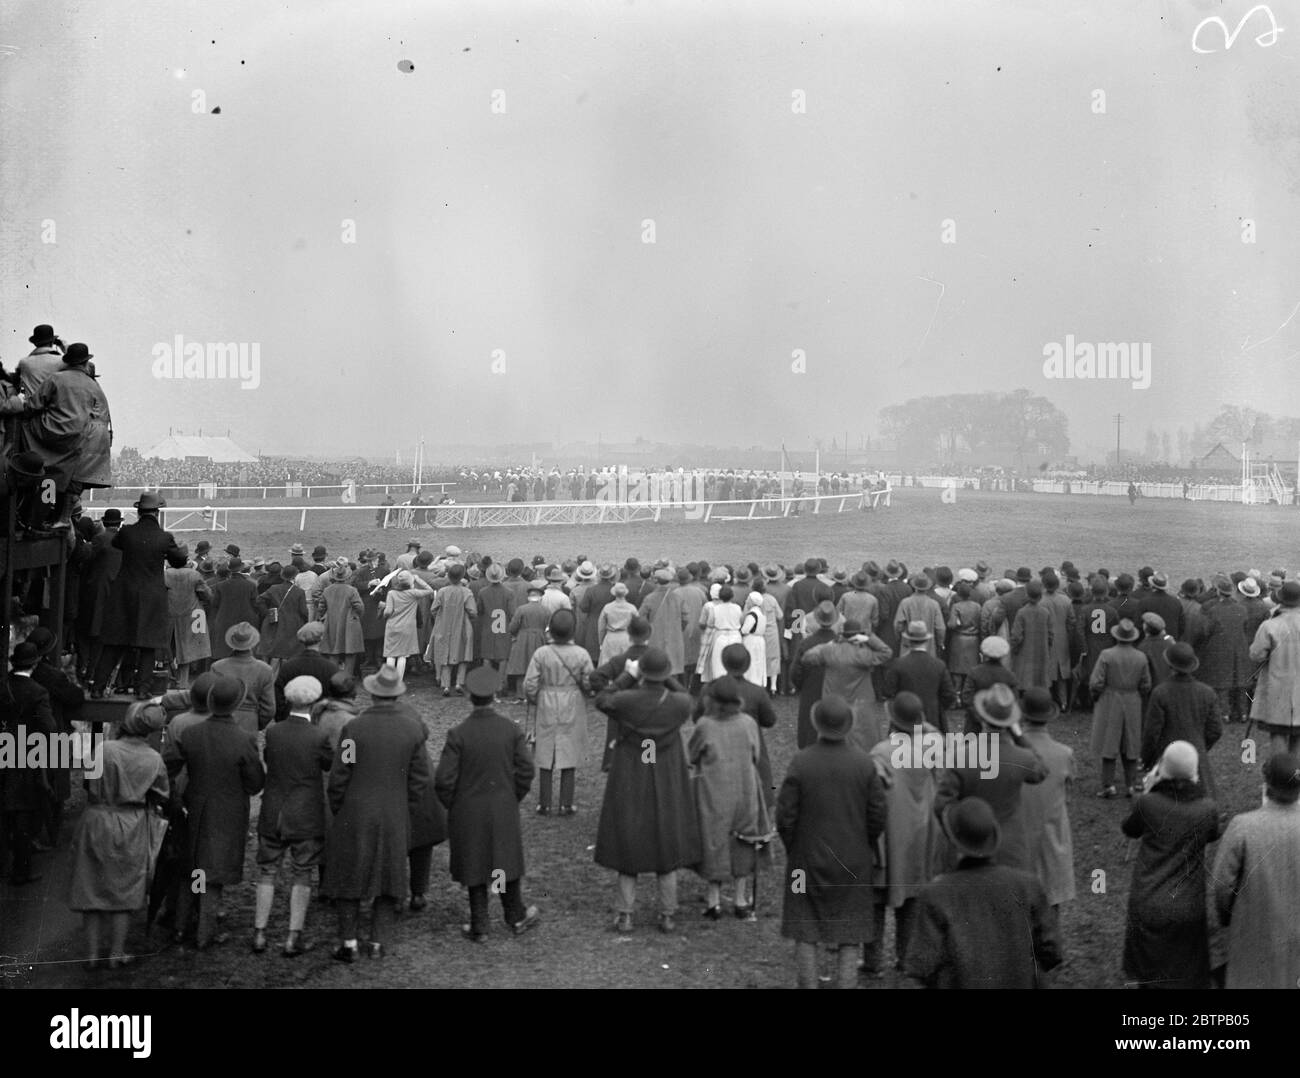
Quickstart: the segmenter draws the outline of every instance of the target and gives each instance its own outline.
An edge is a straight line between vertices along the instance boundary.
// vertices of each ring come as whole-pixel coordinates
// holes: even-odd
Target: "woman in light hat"
[[[1220,821],[1215,803],[1207,798],[1198,779],[1198,750],[1190,743],[1176,740],[1167,746],[1121,829],[1127,837],[1141,839],[1130,890],[1125,937],[1123,967],[1126,976],[1141,988],[1199,989],[1211,987],[1207,913],[1206,847],[1220,836]]]
[[[419,653],[417,613],[422,594],[432,591],[431,586],[405,568],[395,573],[384,603],[383,612],[385,620],[384,655],[386,665],[395,668],[399,679],[404,677],[408,656]]]
[[[1019,689],[1016,677],[1006,664],[1010,651],[1009,642],[1003,637],[995,635],[986,637],[980,645],[981,662],[971,670],[966,679],[960,697],[960,703],[967,711],[964,733],[977,733],[981,728],[980,722],[972,707],[975,695],[997,683],[1005,684],[1014,691]]]
[[[601,665],[626,651],[630,644],[628,626],[637,613],[637,608],[627,601],[628,589],[626,584],[620,581],[611,586],[612,598],[602,609],[598,619],[599,661]]]
[[[509,628],[512,644],[506,667],[507,681],[507,692],[515,694],[512,702],[525,703],[520,691],[520,683],[527,672],[533,655],[537,649],[546,643],[546,631],[551,616],[541,599],[546,587],[546,581],[538,576],[527,583],[526,602],[517,608],[511,618]]]
[[[1135,645],[1141,634],[1130,619],[1123,617],[1111,631],[1117,644],[1101,651],[1088,684],[1095,700],[1090,750],[1101,757],[1101,788],[1097,796],[1108,799],[1118,796],[1114,782],[1117,757],[1122,759],[1129,798],[1137,793],[1138,760],[1141,749],[1141,728],[1143,701],[1151,691],[1152,681],[1148,659]]]
[[[161,847],[169,789],[168,775],[161,755],[149,746],[146,738],[163,727],[167,716],[160,705],[139,701],[129,708],[116,740],[100,742],[101,777],[86,779],[87,807],[78,822],[70,850],[72,867],[68,903],[71,910],[83,912],[87,939],[87,969],[100,968],[101,946],[104,934],[109,936],[109,967],[114,969],[135,963],[135,957],[127,955],[125,948],[131,913],[147,905],[149,882]]]

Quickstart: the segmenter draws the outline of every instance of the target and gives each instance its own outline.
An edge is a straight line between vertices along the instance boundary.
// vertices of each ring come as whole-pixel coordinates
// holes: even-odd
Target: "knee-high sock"
[[[258,883],[256,888],[255,905],[255,918],[254,927],[258,930],[263,930],[267,927],[274,900],[275,890],[275,883]]]
[[[290,896],[290,909],[289,930],[293,933],[299,932],[303,929],[310,902],[312,890],[309,884],[295,884],[291,887]]]

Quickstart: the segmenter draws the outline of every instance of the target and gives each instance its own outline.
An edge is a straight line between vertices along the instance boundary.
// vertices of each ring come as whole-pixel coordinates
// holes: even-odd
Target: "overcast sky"
[[[0,247],[3,251],[0,357],[12,369],[37,321],[90,344],[114,413],[117,445],[145,446],[173,428],[230,434],[254,452],[386,453],[415,444],[635,438],[808,448],[814,434],[879,434],[879,407],[922,394],[1030,388],[1067,410],[1074,449],[1085,457],[1113,445],[1112,413],[1126,413],[1126,448],[1141,449],[1142,432],[1205,420],[1226,402],[1300,415],[1300,64],[1300,8],[1275,5],[1284,32],[1266,48],[1268,19],[1258,12],[1225,51],[1222,30],[1192,31],[1213,14],[1234,31],[1250,2],[873,3],[442,3],[387,0],[2,2],[0,6]],[[1043,347],[1070,334],[1079,342],[1149,341],[1152,385],[1045,380]],[[260,386],[155,378],[153,348],[182,334],[186,342],[241,342],[260,346]],[[1256,243],[1242,243],[1242,218],[1255,221]],[[955,221],[956,243],[940,242],[944,219]],[[806,355],[806,373],[791,372],[795,349]]]

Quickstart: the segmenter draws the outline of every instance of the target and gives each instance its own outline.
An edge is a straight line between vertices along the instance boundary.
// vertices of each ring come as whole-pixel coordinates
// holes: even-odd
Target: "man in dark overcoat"
[[[831,695],[820,700],[812,713],[818,740],[794,755],[777,799],[776,826],[786,850],[788,877],[784,892],[782,935],[796,941],[796,963],[799,988],[818,988],[817,946],[830,944],[837,952],[838,988],[852,987],[856,980],[861,944],[875,939],[872,876],[876,863],[875,842],[885,829],[887,808],[884,790],[871,757],[849,738],[854,724],[853,710],[844,699]]]
[[[207,696],[210,712],[207,719],[187,728],[171,742],[172,750],[168,761],[169,781],[184,767],[189,775],[183,799],[188,816],[192,889],[197,886],[199,899],[198,949],[203,950],[227,942],[230,934],[219,930],[218,920],[224,886],[241,883],[250,815],[250,798],[263,790],[265,775],[255,738],[238,725],[233,714],[245,691],[236,679],[217,676]]]
[[[486,567],[483,587],[478,589],[475,600],[478,616],[474,623],[476,638],[475,655],[496,674],[501,685],[504,685],[504,668],[509,656],[512,642],[509,632],[509,624],[518,603],[514,590],[505,586],[505,571],[499,563],[492,563]]]
[[[362,900],[372,901],[368,955],[381,959],[390,940],[398,901],[408,893],[411,814],[420,808],[430,777],[423,724],[412,723],[409,712],[397,699],[408,690],[395,667],[385,666],[362,682],[373,703],[342,729],[328,783],[328,798],[333,817],[327,847],[324,892],[336,901],[341,942],[333,957],[349,964],[359,956],[358,927]]]
[[[156,493],[144,492],[135,504],[139,518],[137,523],[121,528],[111,542],[123,554],[116,577],[111,582],[102,622],[102,651],[94,675],[91,696],[102,697],[114,667],[121,660],[123,665],[119,680],[125,682],[133,670],[137,698],[148,698],[156,650],[167,648],[171,623],[164,571],[167,555],[178,550],[174,537],[160,526],[157,513],[166,503]],[[135,654],[134,666],[126,654],[132,648]]]
[[[491,705],[500,680],[493,670],[481,666],[468,673],[466,684],[472,707],[469,717],[449,731],[433,779],[438,799],[447,808],[450,837],[450,875],[469,891],[470,923],[462,929],[467,938],[479,943],[488,939],[489,888],[499,893],[505,922],[516,936],[535,926],[540,917],[536,906],[526,906],[521,889],[525,866],[518,805],[530,790],[536,769],[522,728]]]
[[[1060,944],[1051,923],[1046,893],[1035,875],[996,863],[995,857],[1001,838],[998,822],[988,803],[975,796],[950,804],[941,819],[944,833],[960,858],[956,870],[939,876],[920,892],[903,970],[911,986],[948,989],[1031,989],[1040,987],[1041,975],[1061,963]]]
[[[1200,664],[1190,643],[1177,643],[1167,649],[1164,656],[1171,672],[1169,677],[1153,690],[1147,704],[1142,725],[1141,760],[1145,768],[1152,769],[1160,760],[1166,747],[1175,741],[1189,742],[1198,752],[1198,778],[1208,797],[1215,798],[1216,792],[1207,754],[1223,734],[1223,723],[1217,695],[1213,689],[1192,677]]]
[[[638,662],[639,687],[622,691],[605,690],[595,699],[596,707],[612,719],[618,729],[598,827],[594,861],[618,873],[615,930],[625,933],[632,930],[637,874],[654,873],[658,881],[659,929],[667,934],[676,930],[677,894],[677,869],[694,866],[702,856],[698,823],[680,728],[691,716],[691,697],[685,692],[671,692],[665,683],[671,672],[668,657],[661,649],[648,648]]]
[[[91,538],[89,556],[82,570],[75,621],[78,677],[84,682],[89,682],[93,677],[102,648],[101,638],[103,617],[108,603],[111,584],[119,571],[122,552],[112,544],[122,524],[121,511],[116,508],[108,508],[101,518],[102,527]]]
[[[828,597],[817,604],[807,622],[808,632],[794,643],[790,668],[790,683],[800,693],[796,735],[798,748],[803,748],[815,742],[817,736],[811,720],[812,709],[822,696],[826,667],[818,665],[805,666],[801,660],[805,653],[822,644],[835,642],[837,635],[833,628],[837,615],[827,587]],[[786,603],[793,600],[795,593],[792,589]],[[804,579],[816,581],[815,575]]]
[[[55,729],[60,735],[70,735],[74,732],[73,721],[78,718],[86,693],[58,665],[58,641],[53,632],[43,627],[38,627],[28,636],[28,642],[36,647],[41,657],[31,674],[33,680],[47,691],[50,697],[52,715]],[[41,820],[45,843],[52,847],[58,844],[62,825],[64,805],[72,794],[71,772],[68,766],[55,766],[62,762],[51,758],[47,763],[46,771],[50,788],[50,796]]]
[[[884,678],[884,698],[890,701],[901,692],[908,691],[920,697],[924,705],[927,722],[946,734],[946,711],[959,703],[947,664],[926,651],[931,632],[923,622],[915,621],[908,624],[900,639],[906,650],[901,656],[886,667]]]
[[[40,879],[40,874],[31,873],[33,838],[50,798],[50,789],[46,773],[42,768],[0,767],[0,867],[3,863],[5,845],[12,853],[10,883],[20,886]],[[11,662],[13,668],[0,690],[0,730],[16,742],[33,734],[47,736],[56,731],[49,694],[31,676],[40,658],[39,648],[27,640],[15,647]]]

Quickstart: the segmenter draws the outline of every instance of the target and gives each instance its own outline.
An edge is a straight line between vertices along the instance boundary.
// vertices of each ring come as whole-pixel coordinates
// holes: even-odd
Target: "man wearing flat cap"
[[[1300,981],[1300,920],[1295,911],[1295,899],[1300,890],[1300,757],[1287,751],[1272,754],[1263,766],[1264,800],[1261,808],[1233,817],[1219,843],[1213,871],[1216,904],[1220,922],[1229,927],[1225,987],[1294,989]]]
[[[472,709],[466,719],[448,732],[434,778],[435,792],[448,814],[451,877],[469,890],[470,921],[462,930],[473,942],[485,942],[489,932],[489,887],[499,878],[504,880],[504,891],[498,887],[504,920],[516,936],[535,926],[539,919],[538,907],[526,905],[521,889],[525,866],[519,805],[530,789],[536,771],[523,729],[493,707],[500,676],[487,665],[471,670],[465,679]]]
[[[167,556],[179,551],[173,535],[160,527],[158,515],[165,502],[155,493],[143,492],[135,504],[138,516],[137,523],[123,527],[113,536],[112,544],[122,555],[117,572],[110,582],[101,625],[103,647],[93,679],[92,696],[102,697],[114,668],[120,661],[119,685],[133,679],[137,698],[148,697],[156,650],[167,648],[170,625],[165,569]]]

